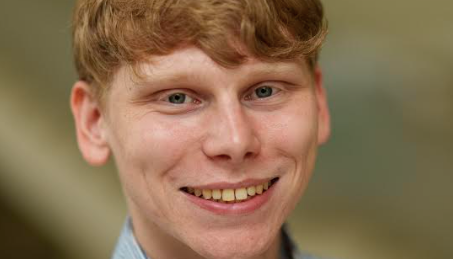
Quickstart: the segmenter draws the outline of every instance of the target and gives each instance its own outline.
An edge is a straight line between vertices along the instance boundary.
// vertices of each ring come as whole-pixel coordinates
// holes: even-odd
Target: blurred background
[[[332,116],[333,131],[331,141],[321,149],[315,174],[310,186],[289,222],[297,241],[302,249],[321,256],[349,259],[425,259],[453,259],[453,76],[453,2],[445,0],[419,1],[323,0],[331,29],[321,57]],[[125,206],[114,167],[110,164],[101,168],[92,168],[85,163],[78,152],[68,101],[71,86],[76,78],[72,64],[70,36],[70,20],[73,1],[49,0],[0,1],[0,258],[45,258],[88,259],[109,258],[126,214]]]

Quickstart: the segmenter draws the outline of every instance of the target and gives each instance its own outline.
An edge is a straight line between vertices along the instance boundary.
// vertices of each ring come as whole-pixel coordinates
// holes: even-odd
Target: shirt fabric
[[[132,230],[132,223],[130,218],[127,218],[111,259],[151,259],[153,258],[148,258],[136,240]],[[284,226],[282,229],[282,245],[280,249],[280,254],[279,259],[320,259],[299,251],[290,237]]]

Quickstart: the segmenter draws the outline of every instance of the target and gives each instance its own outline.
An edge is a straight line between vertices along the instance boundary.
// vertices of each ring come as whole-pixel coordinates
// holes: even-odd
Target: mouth
[[[179,189],[185,193],[194,198],[202,199],[215,203],[224,204],[228,204],[243,203],[248,201],[253,200],[263,195],[270,190],[270,188],[280,179],[277,177],[270,180],[265,181],[257,184],[246,184],[235,187],[227,187],[223,189],[219,188],[209,188],[183,187]]]

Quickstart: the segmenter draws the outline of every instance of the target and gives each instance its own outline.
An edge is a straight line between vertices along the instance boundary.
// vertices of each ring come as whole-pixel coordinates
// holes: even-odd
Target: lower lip
[[[230,203],[232,204],[225,203],[221,203],[208,200],[183,192],[189,200],[191,202],[203,209],[216,214],[221,215],[241,215],[250,214],[256,211],[265,205],[269,201],[272,194],[278,182],[275,182],[269,189],[262,194],[253,196],[254,197],[250,199],[239,203]]]

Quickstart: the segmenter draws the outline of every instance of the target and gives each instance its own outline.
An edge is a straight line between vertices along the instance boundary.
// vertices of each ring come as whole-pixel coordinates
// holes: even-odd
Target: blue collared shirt
[[[132,223],[129,217],[126,221],[111,259],[152,259],[147,257],[135,238],[132,229]],[[299,251],[283,227],[282,230],[282,245],[280,251],[280,259],[317,259],[317,258]]]

